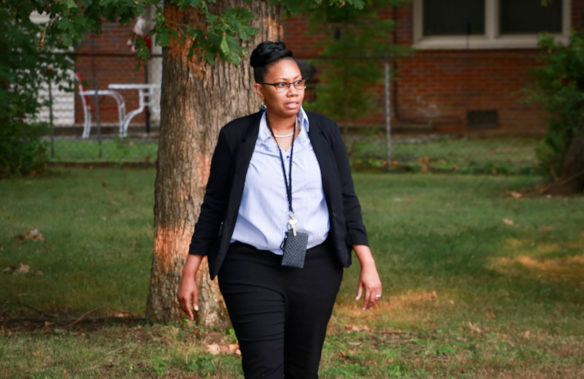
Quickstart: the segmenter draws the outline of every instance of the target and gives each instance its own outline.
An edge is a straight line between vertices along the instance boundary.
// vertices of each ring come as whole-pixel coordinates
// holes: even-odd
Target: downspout
[[[392,92],[392,101],[393,115],[396,122],[400,120],[399,114],[398,101],[398,88],[397,81],[395,81],[393,86],[391,86]],[[397,6],[393,4],[392,9],[392,19],[394,27],[394,30],[392,38],[393,47],[397,45]],[[398,69],[398,59],[392,59],[393,67],[392,71],[395,75]]]

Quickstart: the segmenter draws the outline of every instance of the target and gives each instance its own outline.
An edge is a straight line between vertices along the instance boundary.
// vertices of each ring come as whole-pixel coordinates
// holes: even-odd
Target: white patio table
[[[149,107],[149,109],[157,114],[160,114],[160,110],[157,104],[154,103],[153,99],[154,95],[154,91],[160,88],[160,84],[123,84],[113,83],[108,85],[109,89],[120,90],[138,90],[139,94],[139,106],[138,108],[127,113],[123,120],[120,131],[120,137],[126,137],[128,128],[131,120],[138,114],[144,111],[145,107]]]

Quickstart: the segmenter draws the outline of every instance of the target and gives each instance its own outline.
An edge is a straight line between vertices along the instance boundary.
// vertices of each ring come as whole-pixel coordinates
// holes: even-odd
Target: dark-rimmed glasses
[[[302,79],[291,82],[281,82],[271,83],[261,82],[258,84],[266,85],[270,85],[274,87],[276,91],[276,92],[280,93],[288,91],[292,85],[293,85],[296,90],[302,90],[306,89],[306,80]]]

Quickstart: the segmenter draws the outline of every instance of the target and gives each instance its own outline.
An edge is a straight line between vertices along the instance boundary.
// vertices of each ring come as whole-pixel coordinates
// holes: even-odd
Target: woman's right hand
[[[194,319],[194,315],[193,310],[198,312],[198,291],[194,276],[187,278],[183,276],[177,295],[179,303],[181,308],[189,317],[192,321]]]
[[[185,264],[179,289],[177,295],[178,300],[181,308],[189,317],[192,321],[194,319],[194,315],[193,311],[199,311],[198,302],[198,289],[196,283],[196,273],[203,256],[197,255],[189,255]]]

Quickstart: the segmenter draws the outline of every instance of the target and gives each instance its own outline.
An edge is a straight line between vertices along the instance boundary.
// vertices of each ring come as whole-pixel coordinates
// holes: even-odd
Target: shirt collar
[[[266,117],[266,112],[264,109],[260,122],[258,137],[258,141],[265,143],[271,139],[271,134],[267,126]],[[309,120],[306,113],[302,106],[298,113],[298,123],[300,128],[303,133],[300,133],[299,138],[303,135],[308,135],[309,127]]]

